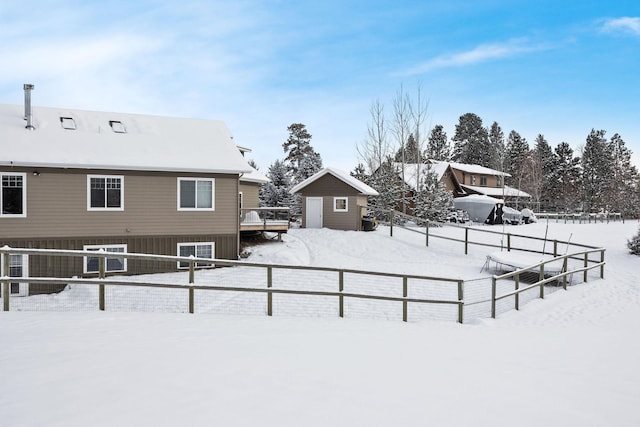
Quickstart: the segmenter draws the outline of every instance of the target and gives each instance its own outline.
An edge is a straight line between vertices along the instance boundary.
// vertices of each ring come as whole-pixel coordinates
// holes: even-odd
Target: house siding
[[[367,197],[362,195],[354,188],[332,175],[327,174],[305,187],[302,193],[304,197],[323,197],[323,227],[341,230],[359,230],[361,227],[361,219],[359,206],[364,206],[367,202]],[[334,197],[347,197],[348,201],[348,212],[333,212]],[[306,228],[306,203],[302,203],[302,226]]]
[[[33,168],[1,168],[1,172],[26,172],[27,215],[23,218],[0,218],[0,246],[6,245],[14,247],[82,250],[84,245],[127,244],[128,252],[177,255],[177,244],[185,242],[215,242],[215,257],[226,259],[237,259],[239,243],[237,204],[239,187],[237,175],[145,172],[109,170],[88,170],[38,169],[36,175]],[[87,175],[123,175],[124,211],[87,211]],[[202,177],[215,179],[214,211],[177,211],[177,177]],[[29,256],[29,269],[32,276],[70,277],[83,275],[82,257]],[[175,264],[130,260],[126,274],[156,273],[176,270]],[[30,294],[60,291],[60,286],[30,285]]]
[[[0,218],[0,238],[42,238],[96,236],[156,235],[225,234],[236,233],[238,226],[237,209],[238,179],[233,175],[166,173],[81,170],[39,170],[39,176],[32,175],[32,170],[11,169],[11,172],[27,172],[27,218]],[[124,211],[87,211],[87,176],[91,174],[124,176]],[[215,211],[177,211],[177,177],[198,177],[215,178]]]
[[[101,245],[126,244],[128,253],[145,253],[174,256],[178,255],[177,243],[202,242],[215,242],[215,252],[214,257],[224,259],[237,259],[237,238],[236,234],[228,235],[199,235],[157,236],[135,236],[117,237],[91,236],[72,238],[29,239],[0,239],[0,246],[6,246],[33,249],[47,249],[52,248],[66,250],[83,250],[85,245]],[[33,277],[58,277],[63,278],[75,276],[82,277],[96,277],[93,273],[83,274],[83,257],[29,255],[29,275]],[[112,273],[117,275],[157,273],[175,271],[177,267],[175,262],[136,260],[130,259],[127,263],[127,271]],[[61,291],[65,286],[47,284],[30,284],[29,289],[29,295]]]
[[[239,191],[243,193],[243,208],[251,208],[260,207],[259,196],[259,184],[243,182],[240,182],[239,187]]]

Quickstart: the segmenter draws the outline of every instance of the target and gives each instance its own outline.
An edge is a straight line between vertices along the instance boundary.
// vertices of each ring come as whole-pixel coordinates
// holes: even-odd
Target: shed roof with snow
[[[368,196],[377,196],[378,192],[374,189],[361,181],[353,177],[345,171],[333,168],[325,168],[291,188],[290,192],[293,194],[301,192],[305,188],[325,176],[330,175],[345,183],[354,189],[360,194]]]

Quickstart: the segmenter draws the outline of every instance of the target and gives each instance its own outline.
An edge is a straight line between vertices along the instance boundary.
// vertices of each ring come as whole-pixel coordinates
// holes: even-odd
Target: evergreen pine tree
[[[482,119],[474,113],[466,113],[459,118],[459,122],[456,126],[455,134],[453,138],[454,144],[452,159],[457,162],[463,163],[474,164],[489,167],[490,161],[489,139],[487,130],[482,125]]]
[[[586,140],[582,155],[582,201],[585,212],[590,212],[599,210],[605,208],[605,199],[604,195],[607,193],[610,182],[611,167],[612,163],[607,142],[604,136],[606,132],[603,130],[598,130],[592,129]]]
[[[314,151],[310,144],[310,142],[312,135],[308,133],[305,125],[300,123],[294,123],[286,128],[289,132],[289,136],[287,140],[283,145],[283,150],[287,154],[285,161],[288,165],[289,170],[295,175],[296,175],[302,161],[306,157],[313,154]]]
[[[450,153],[451,149],[448,141],[446,132],[444,130],[443,126],[438,124],[431,131],[428,140],[426,155],[426,159],[442,161],[448,161],[450,158]]]
[[[574,153],[570,146],[567,142],[562,142],[555,147],[550,174],[548,178],[549,186],[547,190],[548,203],[549,203],[548,209],[557,211],[570,212],[577,208],[580,199],[579,190],[581,186],[580,180],[581,176],[580,158],[574,157]]]
[[[626,216],[637,216],[639,208],[638,191],[639,176],[637,168],[631,162],[632,152],[625,146],[625,142],[620,135],[616,133],[610,140],[608,150],[611,154],[611,171],[606,202],[609,207],[609,211],[621,213]]]
[[[525,167],[529,154],[529,147],[527,141],[516,131],[512,130],[509,134],[505,150],[505,172],[509,173],[511,176],[509,180],[510,185],[519,189],[522,187],[522,183],[526,171]]]
[[[291,205],[291,195],[289,192],[292,186],[289,172],[284,162],[277,160],[269,167],[267,175],[269,182],[261,187],[259,192],[260,204],[261,207],[279,207],[283,206],[288,207]]]
[[[504,167],[505,146],[504,139],[504,133],[498,123],[494,121],[491,126],[488,134],[490,151],[490,161],[488,167],[495,170],[503,171]]]
[[[398,169],[394,165],[393,158],[388,157],[374,173],[370,178],[369,183],[379,194],[370,201],[375,213],[375,216],[383,220],[389,220],[389,216],[384,210],[395,209],[402,205],[402,190],[403,186],[400,184],[399,173]]]
[[[639,227],[638,233],[629,240],[628,239],[627,245],[629,249],[631,254],[637,255],[640,256],[640,229]]]
[[[536,175],[539,179],[534,182],[534,186],[535,192],[532,192],[541,209],[548,209],[549,201],[549,196],[546,191],[550,188],[550,179],[554,163],[554,157],[552,149],[548,142],[542,134],[538,134],[535,141],[535,145],[533,151],[533,156],[535,160],[535,167],[537,168]]]
[[[423,176],[421,184],[416,192],[415,199],[414,216],[428,220],[442,222],[446,221],[447,214],[454,206],[452,194],[438,178],[437,174],[426,165],[426,170]]]

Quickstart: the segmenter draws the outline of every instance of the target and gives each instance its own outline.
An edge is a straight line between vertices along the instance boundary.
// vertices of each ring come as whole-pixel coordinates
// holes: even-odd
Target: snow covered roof
[[[269,178],[268,178],[261,172],[253,167],[249,166],[252,170],[248,173],[244,173],[240,178],[240,182],[250,182],[254,183],[263,184],[269,182]]]
[[[483,194],[489,196],[498,197],[514,197],[531,198],[530,194],[525,192],[505,185],[504,188],[500,187],[471,186],[469,185],[460,185],[466,190],[470,190],[476,193]]]
[[[507,173],[485,167],[479,165],[450,162],[438,161],[432,160],[431,162],[435,164],[438,163],[444,163],[449,165],[453,168],[467,173],[483,175],[494,175],[506,177],[510,177],[511,175]]]
[[[405,184],[409,185],[413,189],[418,189],[418,181],[424,179],[425,172],[430,171],[436,174],[438,180],[441,180],[448,166],[447,162],[438,162],[429,164],[421,163],[404,163],[404,178]],[[402,163],[394,163],[394,167],[401,171],[402,169]]]
[[[371,196],[377,196],[378,192],[366,184],[347,173],[338,169],[332,168],[325,168],[291,188],[290,192],[293,194],[299,192],[304,188],[327,174],[332,175],[355,189],[364,195]]]
[[[37,167],[51,167],[162,171],[242,174],[252,170],[233,141],[230,133],[223,121],[153,116],[133,114],[88,111],[59,108],[32,107],[34,130],[26,129],[23,106],[13,105],[0,105],[0,166],[7,165]]]

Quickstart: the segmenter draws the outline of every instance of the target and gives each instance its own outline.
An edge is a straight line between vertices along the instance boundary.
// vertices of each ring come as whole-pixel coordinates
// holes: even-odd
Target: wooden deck
[[[282,233],[287,232],[290,226],[289,208],[247,208],[245,209],[241,209],[240,231],[265,231]]]

